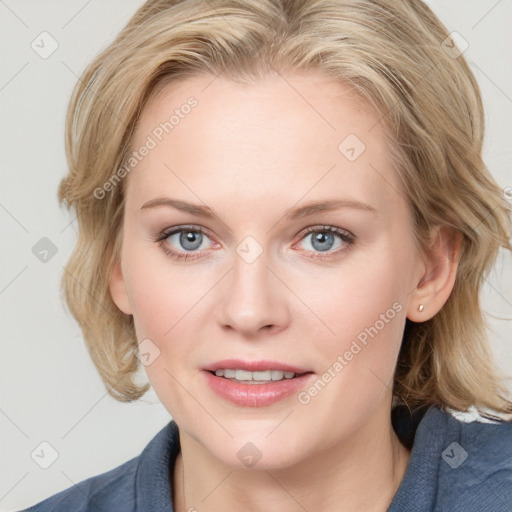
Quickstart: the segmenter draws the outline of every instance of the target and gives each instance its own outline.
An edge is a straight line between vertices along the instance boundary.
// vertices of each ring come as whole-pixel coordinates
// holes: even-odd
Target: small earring
[[[424,306],[423,304],[419,304],[418,309],[419,312],[422,312],[424,310]]]

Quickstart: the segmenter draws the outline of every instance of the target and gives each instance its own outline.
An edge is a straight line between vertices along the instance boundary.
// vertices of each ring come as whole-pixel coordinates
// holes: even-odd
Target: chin
[[[308,437],[303,433],[297,432],[297,436],[291,436],[285,431],[280,435],[276,432],[268,435],[268,429],[263,433],[252,430],[252,433],[237,435],[223,443],[212,443],[210,439],[203,445],[213,456],[228,466],[238,469],[245,469],[253,471],[261,471],[285,469],[298,464],[308,456],[308,451],[304,441]]]

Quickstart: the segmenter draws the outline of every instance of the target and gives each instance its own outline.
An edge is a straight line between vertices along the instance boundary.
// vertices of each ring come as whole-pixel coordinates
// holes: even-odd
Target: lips
[[[282,400],[299,391],[313,378],[314,374],[306,369],[273,361],[258,361],[224,360],[210,364],[204,367],[202,372],[210,389],[223,399],[240,406],[251,407],[260,407],[267,406]]]

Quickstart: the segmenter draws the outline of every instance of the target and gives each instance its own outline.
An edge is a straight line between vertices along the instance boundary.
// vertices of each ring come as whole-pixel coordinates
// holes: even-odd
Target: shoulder
[[[503,422],[461,421],[461,415],[457,418],[451,413],[431,406],[419,418],[415,425],[414,416],[410,428],[413,432],[413,442],[410,459],[406,472],[389,510],[399,512],[413,510],[430,510],[438,512],[479,512],[483,510],[493,510],[493,512],[503,512],[512,510],[512,423]],[[406,430],[402,422],[402,431]]]
[[[139,457],[136,457],[111,470],[84,480],[30,507],[22,512],[62,512],[66,511],[83,512],[90,512],[104,510],[122,510],[128,512],[133,509],[128,505],[134,502],[134,482]],[[122,509],[118,508],[120,504],[124,505]],[[114,495],[117,502],[112,502]]]
[[[131,459],[115,468],[82,481],[20,512],[131,512],[137,510],[172,510],[169,471],[180,448],[179,443],[179,432],[175,422],[171,421],[157,433],[144,449],[140,455]]]
[[[463,421],[446,412],[436,413],[445,415],[446,435],[440,462],[438,502],[445,504],[446,510],[481,510],[508,511],[512,509],[512,424],[507,422],[486,423],[479,420],[469,422]]]
[[[450,442],[443,450],[441,455],[442,459],[450,469],[478,470],[479,475],[491,477],[497,476],[512,477],[512,423],[504,421],[490,421],[473,414],[451,413],[434,408],[430,411],[429,418],[424,420],[425,426],[444,430],[444,444]],[[424,441],[428,439],[428,435],[420,437]]]

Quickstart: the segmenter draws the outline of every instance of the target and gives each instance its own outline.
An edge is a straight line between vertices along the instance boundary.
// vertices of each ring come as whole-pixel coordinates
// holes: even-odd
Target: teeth
[[[268,371],[255,371],[257,372],[252,372],[252,380],[259,380],[259,381],[263,380],[267,380],[267,381],[272,379],[272,375],[270,375],[274,372]]]
[[[252,372],[243,370],[236,370],[235,373],[235,379],[241,381],[256,380],[252,378]]]
[[[296,374],[293,372],[273,370],[259,371],[254,372],[237,369],[219,369],[215,371],[215,375],[219,377],[224,377],[228,379],[235,379],[239,381],[244,381],[249,383],[256,382],[263,382],[277,381],[294,378]]]

